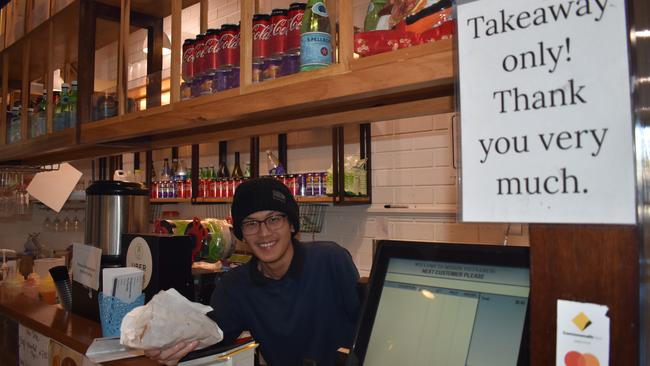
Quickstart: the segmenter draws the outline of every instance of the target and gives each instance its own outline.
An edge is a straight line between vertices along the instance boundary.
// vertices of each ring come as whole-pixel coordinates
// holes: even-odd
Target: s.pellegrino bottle
[[[305,10],[301,31],[301,38],[300,71],[307,71],[326,67],[332,63],[331,35],[330,26],[330,21],[324,1],[309,0]]]

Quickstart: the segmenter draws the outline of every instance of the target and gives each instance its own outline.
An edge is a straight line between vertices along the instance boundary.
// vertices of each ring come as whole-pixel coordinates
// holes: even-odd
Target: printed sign
[[[72,262],[73,280],[87,287],[98,290],[99,286],[99,275],[102,251],[98,248],[83,244],[73,244],[73,257]]]
[[[491,222],[600,223],[631,224],[636,223],[634,162],[625,4],[622,0],[458,0],[457,5],[460,96],[462,179],[462,221]]]
[[[557,327],[556,366],[609,366],[610,319],[607,315],[608,307],[601,305],[562,300],[557,301]]]

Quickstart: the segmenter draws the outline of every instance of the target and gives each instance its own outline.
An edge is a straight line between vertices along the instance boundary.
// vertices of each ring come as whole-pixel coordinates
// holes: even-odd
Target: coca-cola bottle
[[[300,71],[306,71],[318,69],[326,67],[332,63],[330,21],[324,1],[309,0],[305,10],[301,31],[301,51],[300,62],[301,64]]]

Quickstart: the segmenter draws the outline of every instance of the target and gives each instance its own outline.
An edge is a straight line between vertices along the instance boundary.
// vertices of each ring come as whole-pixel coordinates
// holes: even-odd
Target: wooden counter
[[[32,329],[62,344],[79,353],[84,354],[94,338],[102,337],[100,324],[67,311],[58,305],[50,305],[21,294],[11,298],[0,297],[0,313],[15,320],[24,326]],[[157,365],[159,364],[145,357],[138,357],[105,363],[102,365],[115,366],[138,366]]]

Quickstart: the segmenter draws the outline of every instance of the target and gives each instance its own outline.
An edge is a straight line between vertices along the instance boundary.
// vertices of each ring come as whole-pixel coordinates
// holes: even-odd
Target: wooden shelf
[[[193,202],[199,204],[216,203],[231,203],[232,201],[232,197],[230,198],[196,198]]]
[[[105,155],[107,151],[127,152],[238,138],[332,126],[353,123],[411,117],[454,111],[453,83],[454,75],[451,39],[352,61],[348,70],[339,65],[316,71],[297,74],[279,79],[223,92],[82,125],[80,133],[80,144],[55,144],[49,149],[43,149],[37,144],[28,144],[19,149],[11,147],[0,147],[1,160],[19,160],[27,162],[52,162]]]
[[[313,197],[305,196],[296,196],[296,201],[299,203],[310,203],[319,204],[317,203],[329,204],[334,203],[335,199],[333,197],[323,196],[317,196]]]
[[[173,204],[182,203],[205,204],[232,203],[232,198],[196,198],[192,203],[192,199],[174,198],[168,199],[151,199],[150,202],[152,204]],[[299,203],[318,203],[329,204],[334,203],[334,198],[330,197],[323,196],[315,197],[308,197],[296,196],[296,201]]]
[[[171,1],[167,0],[131,0],[130,5],[132,13],[133,12],[149,15],[159,18],[164,18],[171,15]],[[119,8],[121,3],[120,0],[96,0],[97,2],[112,6]],[[182,0],[182,8],[184,9],[197,3],[201,0]]]
[[[187,198],[164,198],[160,199],[156,198],[153,198],[149,200],[151,204],[172,204],[183,203],[187,203],[191,202],[191,199]]]
[[[343,203],[354,204],[371,204],[370,198],[367,196],[345,196],[341,202]]]

